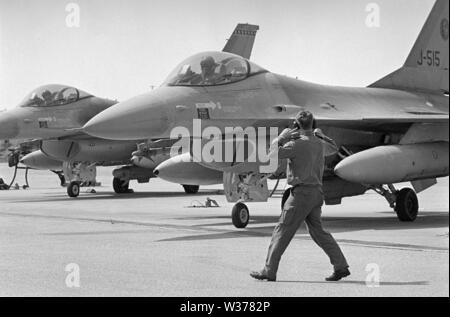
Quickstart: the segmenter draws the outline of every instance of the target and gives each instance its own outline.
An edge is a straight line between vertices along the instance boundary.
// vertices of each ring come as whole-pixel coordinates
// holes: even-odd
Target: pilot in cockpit
[[[201,68],[202,84],[215,84],[215,83],[217,79],[217,75],[215,71],[218,65],[220,64],[217,64],[212,56],[208,56],[203,58],[200,64]]]
[[[42,94],[42,97],[44,101],[45,105],[47,105],[53,102],[54,100],[54,94],[52,94],[49,90],[45,90]]]

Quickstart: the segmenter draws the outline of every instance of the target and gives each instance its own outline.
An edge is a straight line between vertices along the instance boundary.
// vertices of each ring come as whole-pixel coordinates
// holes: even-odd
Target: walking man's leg
[[[324,200],[320,197],[320,202],[315,206],[306,219],[306,223],[310,234],[313,240],[317,245],[323,249],[330,259],[330,261],[334,268],[334,274],[326,280],[334,281],[338,280],[351,274],[348,269],[349,266],[343,253],[336,241],[330,233],[324,230],[322,223],[321,216],[322,212],[321,208]]]
[[[290,196],[286,202],[278,223],[274,230],[268,252],[264,269],[260,272],[252,272],[251,276],[257,279],[275,281],[278,268],[281,258],[299,228],[304,221],[308,212],[307,202],[303,198],[306,197],[299,192],[291,192]]]

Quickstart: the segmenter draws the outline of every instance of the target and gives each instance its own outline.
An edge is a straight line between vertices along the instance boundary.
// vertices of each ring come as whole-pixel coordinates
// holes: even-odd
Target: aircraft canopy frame
[[[234,54],[223,52],[204,52],[191,56],[178,65],[169,75],[162,86],[216,86],[229,84],[239,82],[246,79],[250,76],[268,71],[242,57]]]
[[[63,85],[54,84],[42,86],[37,88],[27,95],[24,99],[19,105],[19,107],[50,107],[67,105],[92,96],[92,95],[73,87]]]

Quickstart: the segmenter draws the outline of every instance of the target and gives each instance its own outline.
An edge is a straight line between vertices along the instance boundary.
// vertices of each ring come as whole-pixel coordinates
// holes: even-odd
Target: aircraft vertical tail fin
[[[449,89],[449,6],[448,0],[437,0],[428,18],[403,67],[371,85],[370,87],[388,88],[423,91],[438,93],[448,93]]]
[[[243,57],[247,59],[250,59],[257,31],[259,30],[259,26],[255,25],[245,24],[238,24],[227,43],[223,50],[225,52],[232,53]]]

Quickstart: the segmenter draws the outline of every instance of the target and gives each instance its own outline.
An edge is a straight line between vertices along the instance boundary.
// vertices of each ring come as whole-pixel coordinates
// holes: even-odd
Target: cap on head
[[[314,121],[314,117],[312,113],[308,111],[302,111],[296,116],[295,120],[301,129],[306,130],[311,130],[313,129]]]

